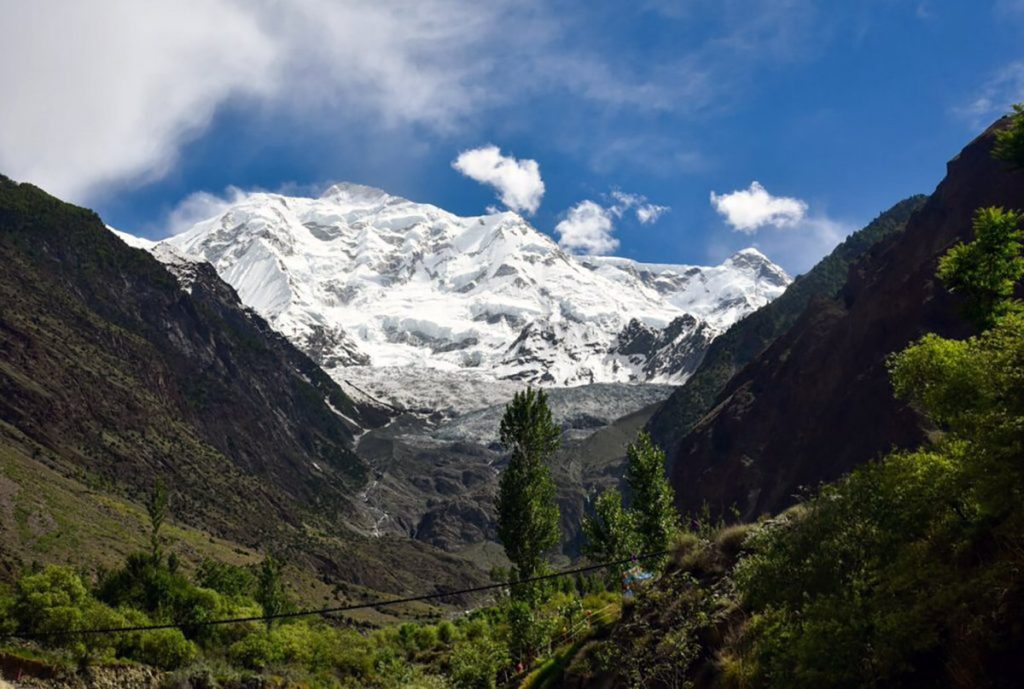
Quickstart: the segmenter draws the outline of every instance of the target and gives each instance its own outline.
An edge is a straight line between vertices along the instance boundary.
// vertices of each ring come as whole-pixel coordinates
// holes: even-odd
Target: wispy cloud
[[[494,188],[503,204],[511,210],[531,214],[535,213],[539,207],[545,190],[537,161],[529,159],[519,159],[503,155],[497,146],[490,145],[461,152],[451,166],[471,179]]]
[[[671,209],[667,206],[654,204],[648,201],[647,197],[640,194],[626,193],[619,190],[613,190],[610,195],[614,202],[608,209],[611,213],[620,218],[628,211],[632,210],[637,220],[642,224],[652,224]]]
[[[955,109],[955,113],[967,122],[972,129],[982,129],[1000,116],[1010,112],[1012,104],[1024,101],[1024,60],[1009,63],[990,77],[968,103]]]
[[[748,71],[741,66],[789,55],[814,13],[808,0],[695,3],[716,17],[711,35],[687,41],[663,60],[632,62],[610,57],[603,45],[590,41],[578,18],[540,2],[451,0],[296,0],[284,4],[270,0],[184,0],[152,6],[126,0],[99,0],[83,3],[0,3],[0,79],[6,96],[0,112],[0,165],[6,174],[42,185],[73,200],[86,201],[120,187],[147,183],[174,169],[182,145],[202,134],[222,108],[233,105],[252,117],[283,114],[300,123],[336,122],[338,135],[349,134],[354,121],[363,129],[398,127],[444,136],[480,120],[481,114],[539,94],[554,94],[600,110],[604,117],[616,112],[685,113],[702,110],[736,93],[735,79]]]

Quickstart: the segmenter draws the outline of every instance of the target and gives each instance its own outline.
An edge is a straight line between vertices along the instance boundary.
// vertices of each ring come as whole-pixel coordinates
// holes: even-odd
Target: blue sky
[[[492,144],[514,166],[535,160],[544,191],[530,221],[576,251],[609,251],[645,261],[707,263],[754,244],[793,273],[803,271],[847,233],[908,194],[931,191],[943,175],[945,162],[1013,101],[1024,100],[1024,0],[921,1],[703,0],[612,2],[296,0],[292,3],[183,0],[161,6],[115,0],[87,3],[0,3],[0,84],[8,98],[0,111],[0,172],[97,209],[111,226],[156,238],[180,226],[199,193],[225,195],[229,187],[308,192],[336,180],[360,182],[466,215],[501,206],[499,191],[452,167],[460,153]],[[648,203],[671,208],[651,222],[640,223],[634,210]]]

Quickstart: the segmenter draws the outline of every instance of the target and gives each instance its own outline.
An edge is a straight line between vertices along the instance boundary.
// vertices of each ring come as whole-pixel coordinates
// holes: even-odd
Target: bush
[[[255,595],[257,587],[257,579],[251,568],[206,559],[201,564],[197,573],[196,581],[202,587],[214,590],[225,596],[237,598],[242,597],[251,598]]]
[[[261,671],[270,666],[280,664],[284,657],[284,652],[270,630],[264,630],[250,635],[231,645],[227,653],[229,660],[233,663],[250,670]]]
[[[140,633],[136,648],[131,656],[134,660],[166,670],[175,670],[194,660],[198,654],[198,649],[194,643],[186,639],[183,633],[177,629],[159,629]]]
[[[416,631],[414,635],[415,647],[421,651],[429,651],[436,647],[438,642],[438,632],[436,628],[432,626],[421,626]]]
[[[748,524],[736,524],[720,529],[715,536],[715,546],[727,560],[731,562],[736,560],[745,549],[745,545],[749,535],[754,528],[754,525]]]
[[[456,640],[458,632],[454,624],[449,621],[445,620],[438,625],[438,637],[441,642],[447,646],[449,646]]]
[[[45,633],[80,629],[84,628],[86,605],[90,597],[78,574],[68,567],[49,565],[40,573],[22,577],[16,584],[13,605],[13,615],[21,630],[33,633]]]
[[[509,662],[508,650],[504,645],[487,638],[480,637],[457,645],[450,659],[450,675],[452,682],[457,689],[495,689],[497,674],[501,668]]]

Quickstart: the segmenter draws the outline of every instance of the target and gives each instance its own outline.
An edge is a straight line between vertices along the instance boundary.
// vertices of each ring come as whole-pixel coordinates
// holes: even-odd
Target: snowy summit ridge
[[[413,202],[371,187],[344,183],[329,187],[318,199],[252,192],[225,211],[161,243],[192,259],[207,261],[238,291],[240,298],[338,378],[360,378],[357,367],[410,367],[467,376],[563,386],[594,382],[680,382],[694,370],[711,340],[736,321],[780,294],[791,281],[784,271],[754,249],[743,250],[714,267],[646,264],[620,258],[571,256],[553,241],[513,212],[462,218],[435,206]]]

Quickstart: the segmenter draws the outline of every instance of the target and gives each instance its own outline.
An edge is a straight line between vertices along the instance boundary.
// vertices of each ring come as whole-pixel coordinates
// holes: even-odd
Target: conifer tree
[[[510,454],[509,465],[501,476],[497,504],[499,537],[515,569],[515,578],[520,581],[537,575],[543,569],[544,555],[559,542],[559,511],[556,500],[556,489],[546,462],[559,446],[561,430],[554,424],[544,391],[528,388],[525,392],[518,393],[507,407],[500,426],[500,442]]]

